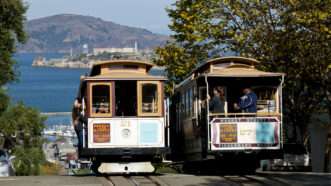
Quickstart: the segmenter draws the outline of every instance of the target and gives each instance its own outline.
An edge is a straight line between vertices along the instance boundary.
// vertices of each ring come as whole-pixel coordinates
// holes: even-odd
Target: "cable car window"
[[[185,93],[185,103],[184,101],[185,108],[185,112],[184,110],[185,114],[185,118],[187,118],[188,114],[188,93],[186,89],[184,95]]]
[[[92,87],[92,103],[93,113],[110,113],[110,108],[109,99],[110,97],[109,86],[105,85],[97,85]]]
[[[192,90],[190,87],[187,92],[188,98],[188,107],[187,105],[188,109],[188,117],[190,117],[192,112]]]
[[[110,115],[111,113],[111,94],[110,83],[91,83],[90,94],[91,92],[91,114],[94,115]]]
[[[194,117],[196,113],[195,97],[196,95],[196,87],[193,87],[191,90],[191,102],[192,106],[191,107],[192,109],[191,116]]]
[[[277,92],[277,88],[275,87],[266,87],[260,86],[262,87],[254,87],[253,90],[257,96],[258,97],[257,104],[257,112],[277,112]]]
[[[186,90],[186,105],[185,103],[186,107],[186,119],[189,115],[189,92],[190,91]]]
[[[269,86],[253,86],[255,85],[251,86],[250,87],[257,97],[256,103],[256,107],[257,113],[275,113],[279,112],[279,103],[277,87]],[[226,97],[227,105],[226,103],[227,109],[227,113],[236,113],[239,111],[234,108],[234,103],[238,103],[240,98],[240,97],[244,95],[243,91],[245,87],[243,86],[227,86]]]
[[[120,81],[115,81],[115,108],[115,112],[114,112],[116,116],[122,116],[120,117],[127,116],[137,116],[137,82],[135,81],[130,81],[118,80]]]
[[[138,97],[139,102],[138,107],[138,111],[139,115],[147,115],[151,116],[156,115],[160,115],[161,113],[161,91],[160,84],[157,82],[138,82],[139,84]]]
[[[181,93],[181,98],[180,103],[181,101],[180,108],[182,115],[183,117],[185,114],[185,94],[183,93]]]
[[[142,111],[146,113],[154,113],[158,112],[157,101],[158,103],[158,98],[157,85],[153,84],[145,84],[143,85],[142,86]]]

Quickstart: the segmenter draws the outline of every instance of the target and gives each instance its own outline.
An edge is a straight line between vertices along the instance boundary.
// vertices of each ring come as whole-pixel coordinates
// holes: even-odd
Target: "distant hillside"
[[[18,52],[69,52],[71,47],[75,51],[80,51],[83,44],[88,44],[89,48],[98,47],[98,48],[105,47],[133,47],[136,40],[140,49],[151,48],[164,44],[169,38],[168,36],[153,33],[145,29],[126,26],[103,20],[102,19],[89,16],[85,16],[68,14],[63,14],[32,20],[27,22],[26,29],[29,35],[29,39],[26,44],[18,47]]]

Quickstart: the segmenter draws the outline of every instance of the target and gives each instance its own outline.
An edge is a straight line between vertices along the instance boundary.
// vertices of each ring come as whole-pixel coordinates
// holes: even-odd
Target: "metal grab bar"
[[[282,114],[281,113],[273,112],[258,112],[256,113],[210,113],[209,116],[226,116],[224,117],[231,116],[235,116],[233,117],[240,116],[282,116]]]

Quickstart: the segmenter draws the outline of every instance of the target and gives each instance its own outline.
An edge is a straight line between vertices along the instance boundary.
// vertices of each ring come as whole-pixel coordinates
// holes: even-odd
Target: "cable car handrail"
[[[280,116],[283,114],[276,112],[259,112],[255,113],[210,113],[209,116],[225,116],[223,117],[231,116],[235,116],[233,117],[240,116]]]

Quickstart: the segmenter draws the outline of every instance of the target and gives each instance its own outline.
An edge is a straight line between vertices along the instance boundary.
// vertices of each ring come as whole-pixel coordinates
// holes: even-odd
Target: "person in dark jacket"
[[[236,110],[240,110],[245,113],[256,113],[257,111],[257,95],[253,92],[251,88],[244,88],[243,91],[244,95],[240,98],[239,104],[235,103],[234,106],[234,107]]]
[[[213,89],[213,96],[209,102],[209,111],[213,113],[224,113],[225,98],[224,97],[224,91],[223,87],[218,86]]]
[[[80,149],[82,147],[83,135],[83,116],[81,115],[82,107],[82,100],[80,98],[76,98],[72,109],[72,122],[74,126],[74,129],[77,135],[78,141],[78,148]]]

